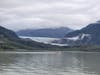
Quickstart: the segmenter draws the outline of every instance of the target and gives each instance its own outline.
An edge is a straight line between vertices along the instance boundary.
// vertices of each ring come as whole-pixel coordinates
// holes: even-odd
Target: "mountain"
[[[58,28],[51,28],[37,29],[31,29],[21,30],[16,33],[20,36],[25,36],[38,37],[47,37],[60,38],[67,34],[68,33],[74,30],[71,29],[66,27],[62,27]]]
[[[2,49],[6,50],[7,49],[32,49],[30,50],[37,49],[45,49],[52,48],[56,48],[59,46],[54,46],[47,44],[45,44],[33,41],[32,40],[27,38],[28,39],[22,39],[17,36],[15,32],[12,31],[0,26],[0,51]]]
[[[17,35],[12,31],[0,26],[0,38],[5,37],[7,37],[9,39],[19,39]]]
[[[100,45],[100,21],[95,22],[97,23],[92,23],[85,27],[79,30],[74,31],[69,33],[62,39],[58,41],[56,40],[53,42],[65,43],[69,45]]]

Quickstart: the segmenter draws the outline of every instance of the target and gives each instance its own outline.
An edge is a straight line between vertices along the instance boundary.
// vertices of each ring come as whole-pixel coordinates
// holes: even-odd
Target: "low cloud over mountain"
[[[51,1],[47,0],[0,0],[0,25],[4,26],[10,29],[15,30],[30,28],[30,27],[37,28],[43,28],[58,27],[65,26],[63,27],[68,27],[76,29],[79,29],[89,24],[87,23],[93,22],[99,19],[100,19],[100,9],[99,11],[100,4],[100,0],[49,0]]]

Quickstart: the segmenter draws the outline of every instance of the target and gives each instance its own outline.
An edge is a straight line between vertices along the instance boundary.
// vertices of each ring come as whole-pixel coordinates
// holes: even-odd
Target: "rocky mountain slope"
[[[71,32],[66,35],[65,36],[64,38],[58,41],[56,40],[53,42],[64,43],[65,43],[69,45],[100,45],[100,21],[97,21],[99,22],[89,24],[89,25],[84,28],[82,28],[82,29]]]

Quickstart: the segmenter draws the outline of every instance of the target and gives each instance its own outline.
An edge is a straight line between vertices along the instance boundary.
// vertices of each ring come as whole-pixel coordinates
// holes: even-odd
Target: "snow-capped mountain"
[[[63,39],[59,40],[52,41],[54,42],[66,44],[71,45],[100,45],[100,21],[95,22],[97,23],[92,23],[87,26],[87,27],[80,29],[82,30],[77,30],[69,33],[66,35],[65,36]]]

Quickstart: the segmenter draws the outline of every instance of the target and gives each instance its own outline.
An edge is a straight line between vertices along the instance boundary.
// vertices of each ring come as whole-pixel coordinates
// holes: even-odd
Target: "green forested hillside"
[[[54,46],[47,44],[45,44],[33,41],[30,39],[22,39],[18,37],[15,33],[15,32],[12,31],[0,26],[0,49],[41,49],[39,48],[44,49],[51,48],[55,48],[58,46]]]

